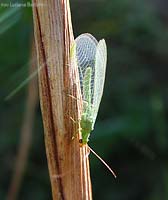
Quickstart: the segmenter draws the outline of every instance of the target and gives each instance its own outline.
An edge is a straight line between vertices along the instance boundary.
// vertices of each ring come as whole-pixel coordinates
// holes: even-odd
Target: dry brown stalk
[[[70,50],[73,40],[73,34],[71,20],[70,9],[68,0],[33,0],[34,5],[33,9],[35,41],[36,45],[38,65],[39,69],[39,82],[40,102],[41,106],[44,129],[46,150],[50,177],[52,190],[53,200],[88,200],[92,199],[90,176],[89,165],[87,148],[85,147],[80,148],[78,136],[73,141],[72,139],[73,135],[79,132],[79,124],[73,122],[72,117],[76,122],[80,119],[81,103],[81,98],[79,86],[79,78],[77,68],[76,66],[71,64],[70,59]],[[69,94],[77,98],[77,100],[75,100],[68,95]],[[39,4],[44,6],[38,6]]]

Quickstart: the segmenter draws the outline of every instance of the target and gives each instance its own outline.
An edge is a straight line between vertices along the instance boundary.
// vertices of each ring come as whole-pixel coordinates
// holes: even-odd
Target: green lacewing
[[[98,42],[92,35],[88,33],[84,33],[77,37],[74,44],[72,48],[71,55],[75,59],[76,65],[77,63],[79,73],[80,85],[82,95],[83,105],[82,113],[80,121],[81,133],[82,137],[79,142],[80,142],[81,146],[88,144],[90,133],[94,129],[94,125],[96,120],[103,92],[104,86],[106,69],[107,57],[107,49],[105,40],[103,39]],[[112,170],[104,161],[102,158],[101,158],[88,146],[89,150],[97,156],[110,171],[116,178],[115,174]]]
[[[103,92],[105,77],[107,57],[107,49],[106,44],[104,39],[103,39],[98,42],[91,34],[86,33],[77,37],[75,40],[76,49],[75,50],[76,56],[76,60],[79,72],[80,84],[82,96],[83,103],[83,107],[82,114],[80,122],[82,137],[81,143],[84,145],[88,143],[90,134],[91,132],[94,128],[94,126],[99,108]]]

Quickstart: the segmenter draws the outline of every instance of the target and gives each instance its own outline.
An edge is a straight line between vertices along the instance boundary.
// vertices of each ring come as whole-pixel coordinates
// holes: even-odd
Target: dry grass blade
[[[34,26],[35,40],[39,67],[45,65],[42,69],[38,71],[39,81],[40,102],[41,106],[44,129],[46,150],[53,198],[55,200],[66,200],[88,200],[92,199],[89,164],[88,158],[86,158],[87,152],[85,148],[80,148],[78,138],[72,140],[72,136],[79,131],[79,127],[78,123],[74,124],[71,118],[79,122],[81,103],[81,101],[75,101],[67,95],[67,93],[81,100],[81,97],[79,83],[79,77],[77,67],[70,62],[70,50],[73,40],[73,36],[70,12],[69,1],[67,0],[50,0],[46,2],[45,0],[37,1],[39,0],[35,0],[32,2],[36,5],[39,3],[45,5],[38,7],[33,6]]]

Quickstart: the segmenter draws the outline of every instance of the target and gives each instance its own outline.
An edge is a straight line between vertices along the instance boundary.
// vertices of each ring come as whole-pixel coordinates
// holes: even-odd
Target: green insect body
[[[97,115],[99,107],[103,92],[105,77],[106,66],[107,56],[107,51],[106,44],[104,40],[97,41],[91,34],[85,33],[76,38],[73,46],[71,49],[71,56],[74,63],[74,60],[78,67],[80,82],[83,104],[83,108],[80,123],[82,137],[79,141],[81,146],[86,145],[91,152],[101,161],[114,176],[116,179],[116,175],[114,172],[109,166],[92,148],[87,145],[91,131],[93,130]]]
[[[86,145],[88,143],[90,134],[94,127],[100,103],[102,97],[104,84],[106,67],[107,53],[106,44],[104,40],[97,41],[91,34],[86,33],[79,36],[75,39],[75,42],[71,49],[71,57],[73,57],[78,67],[80,82],[82,96],[83,104],[83,108],[80,123],[82,138],[79,142],[83,145]]]
[[[83,103],[83,110],[80,122],[82,137],[82,144],[87,144],[90,134],[93,129],[93,124],[92,113],[91,98],[90,93],[91,95],[91,77],[92,71],[91,67],[88,67],[86,70],[84,77],[84,82],[88,84],[84,84],[83,92],[86,99],[86,102]]]

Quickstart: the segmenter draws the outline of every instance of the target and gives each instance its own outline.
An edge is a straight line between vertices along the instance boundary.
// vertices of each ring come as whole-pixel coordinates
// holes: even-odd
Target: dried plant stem
[[[88,200],[92,199],[89,164],[88,157],[86,157],[87,151],[86,147],[80,148],[78,138],[72,140],[72,136],[79,131],[79,125],[71,120],[72,117],[75,121],[79,121],[81,106],[81,100],[74,101],[74,99],[69,97],[68,93],[78,99],[81,99],[79,87],[79,79],[77,67],[70,62],[70,48],[73,41],[73,33],[72,29],[69,2],[68,0],[34,0],[33,2],[35,6],[33,7],[34,25],[35,40],[37,53],[39,72],[39,82],[40,102],[41,106],[44,129],[46,150],[51,184],[52,190],[53,200]],[[45,6],[38,6],[39,3]],[[45,66],[42,68],[39,66]]]

